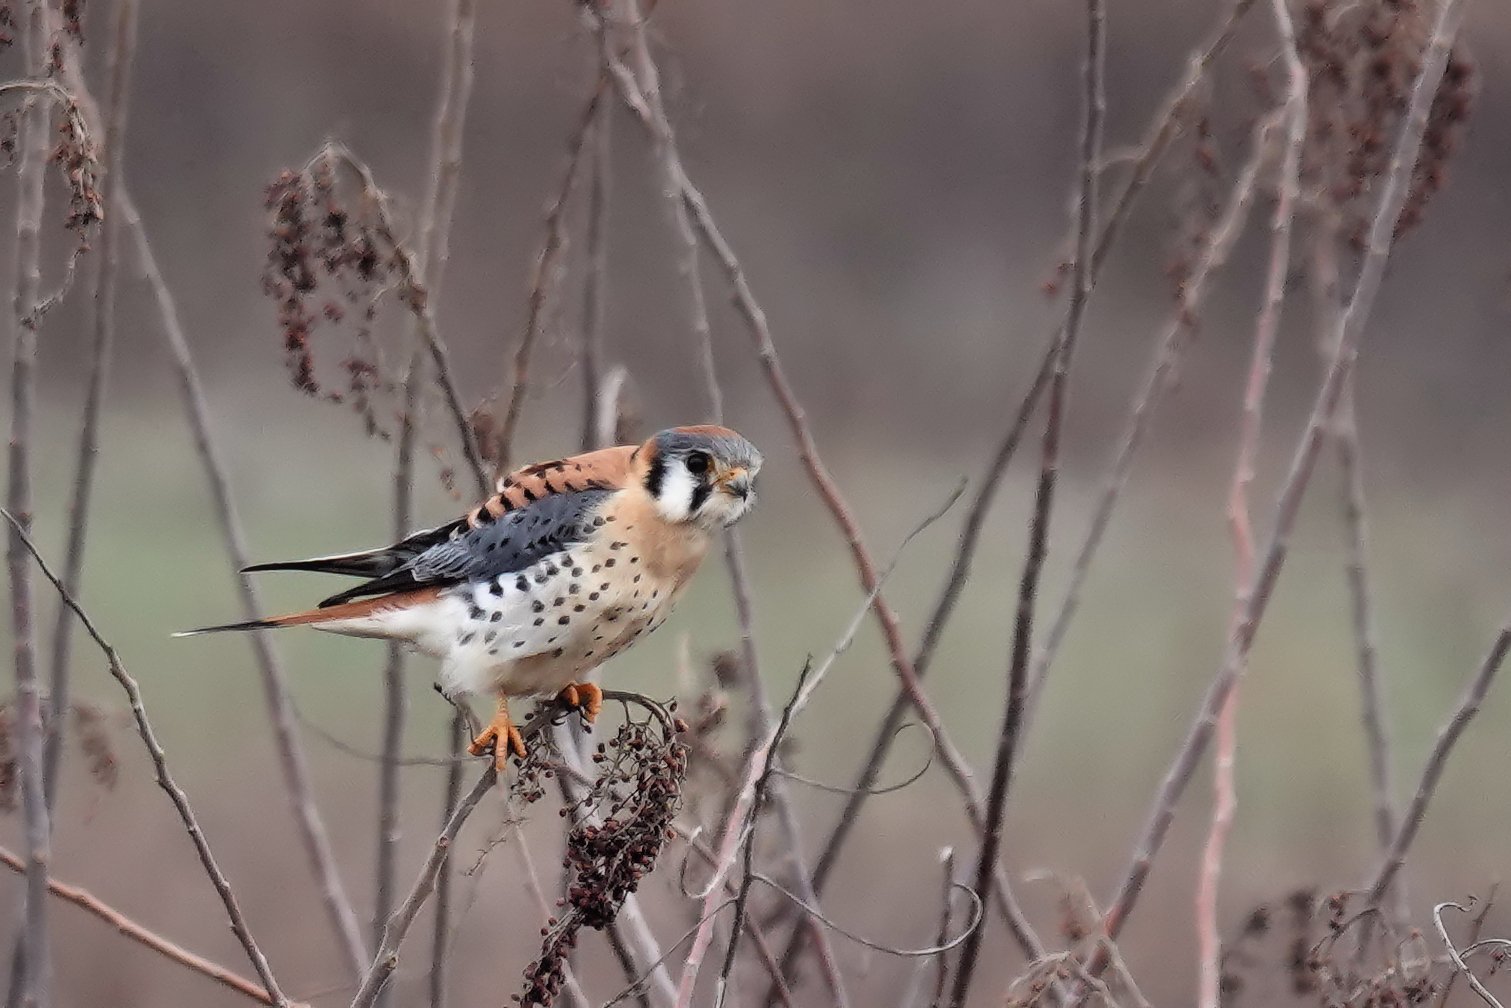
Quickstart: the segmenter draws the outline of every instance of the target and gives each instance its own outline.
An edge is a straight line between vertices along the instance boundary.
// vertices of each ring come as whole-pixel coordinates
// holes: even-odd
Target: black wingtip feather
[[[204,627],[185,631],[176,632],[171,635],[176,638],[190,637],[203,634],[234,631],[245,631],[278,627],[277,623],[267,620],[254,620],[242,622]]]

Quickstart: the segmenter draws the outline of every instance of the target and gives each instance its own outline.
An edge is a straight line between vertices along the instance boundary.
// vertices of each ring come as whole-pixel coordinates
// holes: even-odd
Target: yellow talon
[[[481,755],[491,749],[494,753],[495,769],[500,773],[504,773],[510,752],[523,760],[527,752],[523,737],[510,718],[507,697],[500,697],[493,718],[484,730],[469,745],[468,750],[471,755]]]
[[[558,699],[570,707],[579,710],[588,723],[594,723],[603,706],[603,691],[598,685],[588,682],[570,683],[562,689],[558,695]]]

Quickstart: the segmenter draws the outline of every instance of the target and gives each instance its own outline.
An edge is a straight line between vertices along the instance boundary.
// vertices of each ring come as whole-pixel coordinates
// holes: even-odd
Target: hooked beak
[[[746,467],[737,467],[726,472],[717,481],[720,489],[742,500],[748,500],[752,489],[752,478]]]

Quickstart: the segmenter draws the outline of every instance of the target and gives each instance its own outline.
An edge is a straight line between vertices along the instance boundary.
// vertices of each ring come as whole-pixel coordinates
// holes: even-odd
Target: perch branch
[[[1433,912],[1433,918],[1436,929],[1449,955],[1458,971],[1463,974],[1475,993],[1491,1008],[1502,1008],[1501,1002],[1491,993],[1470,969],[1464,959],[1464,953],[1460,952],[1449,935],[1442,919],[1443,910],[1450,907],[1461,912],[1468,912],[1469,908],[1456,902],[1449,901],[1435,905]]]

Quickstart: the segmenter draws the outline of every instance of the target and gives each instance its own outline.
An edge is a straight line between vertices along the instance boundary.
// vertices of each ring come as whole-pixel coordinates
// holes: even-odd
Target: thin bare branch
[[[872,607],[882,628],[890,660],[920,717],[933,733],[940,761],[964,795],[974,793],[971,769],[946,732],[936,708],[924,692],[905,649],[896,613],[876,591],[880,584],[872,557],[851,511],[819,455],[805,416],[779,360],[763,310],[755,299],[739,261],[715,221],[705,199],[690,180],[676,158],[677,186],[689,210],[695,228],[718,262],[734,292],[735,306],[747,324],[761,366],[797,442],[800,459],[849,546],[863,589],[872,594]],[[622,98],[654,140],[658,135],[658,123],[630,71],[617,59],[610,64],[611,76]]]
[[[1008,464],[1015,453],[1052,373],[1059,332],[1048,341],[1034,378],[1008,428],[991,457],[966,514],[951,569],[928,622],[913,661],[918,677],[925,675],[970,573],[983,528]],[[1244,14],[1251,8],[1255,0],[1235,0],[1209,38],[1191,56],[1185,78],[1177,84],[1154,119],[1137,161],[1100,234],[1091,262],[1093,280],[1097,276],[1135,202],[1176,133],[1181,116],[1212,64],[1229,45]],[[822,849],[815,866],[814,886],[821,893],[886,757],[901,722],[911,705],[906,687],[902,686],[875,734],[853,792]],[[795,958],[800,948],[795,941],[784,955],[784,963]],[[1043,947],[1027,952],[1031,960],[1044,958]],[[1021,945],[1028,933],[1014,928]]]
[[[1434,924],[1445,947],[1457,970],[1463,974],[1473,990],[1491,1008],[1503,1008],[1502,1004],[1484,985],[1470,969],[1450,936],[1442,919],[1443,910],[1450,907],[1461,912],[1468,912],[1470,907],[1451,901],[1436,904],[1433,911]]]
[[[32,520],[32,466],[30,446],[34,410],[37,321],[34,312],[40,292],[40,232],[44,206],[44,168],[50,143],[47,105],[38,101],[24,114],[17,182],[12,313],[11,433],[9,443],[6,506],[19,521],[9,539],[7,562],[10,585],[20,789],[22,796],[26,859],[26,882],[21,933],[25,950],[18,987],[23,1002],[37,1008],[49,1008],[51,963],[46,919],[50,845],[50,819],[45,798],[43,770],[43,724],[37,674],[31,573],[23,542]],[[22,16],[25,66],[41,73],[46,60],[45,0],[29,0]]]
[[[583,386],[583,406],[581,447],[584,452],[608,445],[600,442],[599,433],[613,422],[602,415],[610,406],[602,395],[604,371],[604,323],[607,304],[608,256],[608,221],[611,191],[612,102],[598,101],[590,138],[591,170],[588,195],[583,297],[583,315],[579,361]],[[598,53],[605,51],[609,43],[601,23],[598,29]],[[601,64],[601,56],[595,55],[595,68]]]
[[[1087,530],[1075,557],[1064,596],[1035,661],[1029,687],[1029,716],[1037,707],[1047,675],[1078,609],[1084,583],[1131,474],[1133,463],[1164,394],[1170,389],[1179,364],[1194,335],[1211,278],[1220,270],[1247,224],[1272,131],[1279,118],[1269,114],[1256,123],[1251,135],[1250,151],[1236,177],[1217,220],[1180,291],[1177,306],[1157,341],[1148,374],[1135,398]]]
[[[1421,778],[1388,850],[1367,892],[1366,905],[1370,908],[1379,908],[1393,880],[1404,864],[1408,852],[1425,817],[1427,808],[1444,770],[1448,758],[1468,724],[1478,712],[1492,682],[1511,649],[1511,623],[1507,623],[1500,631],[1480,669],[1466,687],[1458,705],[1440,731],[1424,767]],[[1457,0],[1448,0],[1450,6]]]
[[[273,1003],[279,1006],[289,1005],[289,1001],[280,991],[265,957],[252,936],[228,881],[216,862],[207,839],[190,806],[186,795],[174,780],[168,768],[165,755],[148,718],[139,685],[123,666],[115,649],[102,635],[88,615],[49,567],[15,516],[0,509],[24,548],[106,658],[111,673],[126,694],[137,730],[153,763],[158,784],[169,796],[195,848],[200,861],[220,897],[232,929]],[[36,949],[35,945],[28,944],[28,962]]]
[[[794,708],[812,669],[811,657],[799,673],[792,697],[784,708],[771,736],[771,744],[766,746],[759,774],[756,779],[748,815],[749,827],[742,830],[743,858],[742,874],[735,900],[734,915],[723,961],[715,988],[715,1008],[723,1008],[741,936],[745,925],[749,895],[755,880],[754,857],[755,834],[776,768],[778,750],[791,724]]]
[[[431,1008],[445,1008],[447,994],[447,976],[446,965],[450,949],[450,933],[453,875],[443,871],[436,883],[436,902],[432,941],[432,960],[428,978]],[[467,722],[463,710],[459,707],[453,712],[448,731],[449,751],[457,757],[448,768],[442,813],[442,829],[447,824],[457,808],[461,797],[462,763],[460,757],[469,739]]]
[[[446,52],[439,95],[432,125],[431,155],[426,194],[421,209],[416,264],[430,299],[438,294],[448,253],[451,222],[461,173],[464,124],[472,85],[476,0],[454,0],[449,13]],[[400,836],[399,809],[400,765],[395,758],[402,749],[406,708],[405,651],[399,643],[390,643],[384,668],[384,703],[383,760],[379,769],[378,848],[375,869],[374,945],[381,940],[383,927],[392,911],[394,881]],[[414,459],[421,385],[426,379],[424,347],[416,338],[404,383],[404,402],[396,451],[393,488],[393,526],[396,542],[411,532]],[[411,330],[418,328],[419,320],[412,318]],[[447,922],[438,920],[437,927],[447,927]]]
[[[99,448],[99,432],[114,341],[119,218],[109,213],[101,223],[88,300],[91,306],[92,347],[69,512],[62,581],[71,593],[77,595],[81,585],[90,507]],[[116,8],[102,140],[106,169],[107,203],[114,205],[123,173],[122,154],[128,102],[127,93],[136,40],[137,0],[123,0]],[[46,742],[44,773],[48,807],[54,808],[63,739],[61,720],[69,708],[72,634],[73,621],[65,606],[59,605],[53,629],[49,698],[53,715]]]
[[[605,88],[601,80],[594,88],[579,116],[568,146],[568,159],[558,187],[546,211],[546,235],[531,277],[526,325],[512,357],[509,391],[502,420],[499,424],[494,449],[495,466],[500,474],[509,471],[516,435],[529,385],[529,370],[531,353],[544,328],[548,303],[558,278],[561,257],[566,245],[565,209],[577,182]]]
[[[272,1006],[278,1004],[263,986],[221,965],[196,954],[165,938],[100,900],[84,889],[50,878],[47,886],[53,895],[86,911],[113,927],[122,935],[193,971],[201,974],[261,1004]],[[24,873],[24,861],[7,849],[0,846],[0,862],[16,873]]]
[[[425,285],[420,254],[399,236],[387,192],[380,187],[370,166],[339,141],[328,140],[309,165],[324,162],[333,167],[345,167],[360,183],[364,198],[373,213],[375,230],[386,247],[392,251],[399,278],[398,295],[408,309],[435,369],[435,377],[457,432],[463,455],[474,478],[479,500],[489,495],[491,484],[478,447],[468,412],[463,405],[453,377],[448,347],[440,335],[429,290]]]
[[[998,740],[982,838],[975,874],[975,891],[984,893],[989,887],[1000,856],[1004,818],[1028,693],[1033,628],[1039,581],[1048,550],[1048,539],[1059,466],[1060,442],[1073,353],[1092,287],[1091,262],[1098,204],[1098,170],[1106,106],[1105,83],[1106,12],[1104,0],[1086,0],[1086,54],[1083,69],[1083,111],[1076,218],[1076,248],[1071,299],[1064,333],[1058,344],[1050,388],[1040,470],[1016,608],[1004,717]],[[985,928],[975,928],[965,937],[948,1003],[957,1008],[965,1006],[980,950]]]
[[[1159,788],[1148,822],[1104,918],[1108,937],[1116,938],[1132,910],[1174,816],[1176,806],[1209,742],[1217,715],[1236,680],[1238,669],[1247,656],[1288,552],[1289,537],[1322,445],[1324,432],[1339,399],[1345,375],[1351,367],[1389,257],[1392,236],[1403,207],[1433,98],[1443,72],[1458,20],[1459,0],[1444,0],[1412,92],[1406,120],[1383,181],[1356,287],[1338,324],[1333,353],[1278,499],[1273,529],[1264,549],[1245,613],[1228,642],[1221,664],[1183,743]],[[1105,955],[1091,965],[1094,974],[1105,968]]]
[[[367,963],[355,912],[342,884],[322,818],[315,804],[307,762],[297,732],[283,668],[266,633],[247,635],[260,673],[287,793],[325,910],[348,963],[358,976]],[[233,569],[239,570],[250,563],[244,535],[220,449],[213,435],[204,389],[178,315],[177,304],[159,268],[142,220],[128,192],[122,187],[115,209],[135,238],[138,267],[150,286],[159,311],[161,330],[176,371],[196,450],[208,478],[220,528]],[[243,575],[236,578],[243,611],[255,619],[265,611],[250,579]]]
[[[1270,250],[1263,300],[1257,320],[1250,366],[1245,384],[1237,456],[1228,502],[1228,521],[1234,548],[1234,595],[1230,634],[1247,609],[1247,594],[1254,575],[1255,543],[1251,489],[1258,461],[1263,425],[1263,409],[1286,291],[1303,148],[1308,130],[1307,96],[1308,78],[1299,53],[1288,0],[1271,0],[1287,77],[1285,116],[1287,128],[1270,231]],[[1236,812],[1237,792],[1235,769],[1239,691],[1235,683],[1218,714],[1214,760],[1214,806],[1199,872],[1195,900],[1198,967],[1198,1004],[1205,1008],[1219,1008],[1222,980],[1222,942],[1219,923],[1218,901],[1224,851]],[[1240,678],[1247,667],[1246,655],[1236,670]]]
[[[722,886],[741,850],[741,843],[751,821],[749,814],[759,777],[767,755],[774,743],[775,726],[747,758],[739,792],[724,826],[715,867],[703,895],[702,920],[684,965],[677,992],[677,1008],[689,1008],[703,958],[712,940],[714,913],[722,895]],[[882,584],[894,569],[902,552],[913,539],[943,515],[958,498],[963,488],[957,488],[942,508],[924,519],[902,541],[895,556],[864,601],[825,659],[819,663],[801,685],[791,703],[791,718],[795,718],[805,707],[836,661],[851,645]]]
[[[1485,921],[1494,905],[1500,882],[1495,882],[1491,887],[1485,899],[1481,902],[1480,908],[1471,923],[1468,946],[1462,954],[1467,956],[1480,947],[1479,942]],[[1455,972],[1449,975],[1436,999],[1436,1005],[1441,1008],[1447,1005],[1459,973]],[[1399,886],[1395,889],[1399,893]]]

